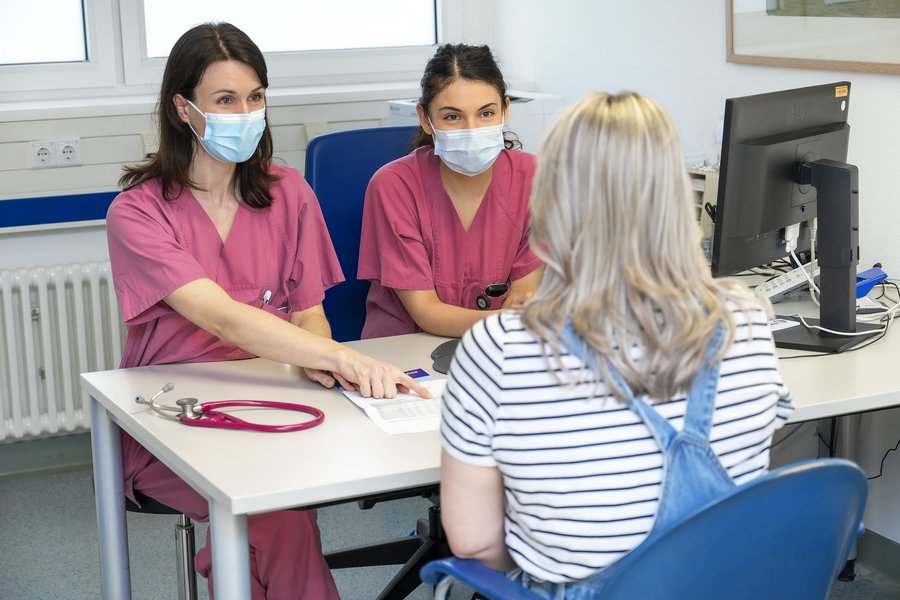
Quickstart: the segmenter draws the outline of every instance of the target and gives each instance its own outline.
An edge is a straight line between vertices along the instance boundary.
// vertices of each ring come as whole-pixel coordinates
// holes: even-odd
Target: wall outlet
[[[82,158],[80,138],[65,138],[67,139],[46,140],[29,142],[28,151],[29,165],[31,169],[36,169],[77,166],[82,164]]]
[[[56,152],[53,144],[53,140],[46,140],[42,141],[33,141],[28,144],[28,151],[29,165],[31,169],[36,169],[47,168],[56,166]]]
[[[68,139],[63,139],[55,140],[53,145],[55,153],[56,166],[61,167],[78,166],[82,164],[82,156],[81,151],[80,138],[72,138]]]

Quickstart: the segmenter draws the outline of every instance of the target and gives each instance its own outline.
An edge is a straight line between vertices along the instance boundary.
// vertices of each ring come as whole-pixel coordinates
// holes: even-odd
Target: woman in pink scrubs
[[[451,337],[460,337],[472,324],[501,308],[518,306],[531,294],[540,280],[541,262],[528,247],[529,219],[528,201],[535,167],[534,156],[520,151],[518,141],[504,138],[503,129],[508,118],[509,102],[503,77],[488,46],[442,45],[427,65],[421,82],[422,94],[417,109],[421,127],[414,152],[383,167],[373,176],[366,193],[361,239],[358,278],[372,281],[367,300],[367,316],[362,335],[363,339],[424,331]]]
[[[107,216],[108,238],[116,293],[128,333],[121,367],[131,367],[172,362],[217,361],[260,356],[302,367],[309,378],[331,388],[337,382],[374,397],[393,397],[399,388],[428,393],[395,367],[374,360],[332,341],[322,305],[325,290],[343,280],[315,195],[297,171],[272,164],[272,138],[265,119],[266,66],[261,51],[244,33],[227,23],[199,25],[184,34],[173,47],[164,73],[158,108],[160,151],[148,163],[127,169],[120,182],[124,191],[113,201]],[[248,520],[252,598],[338,598],[336,587],[322,555],[315,510],[251,515]],[[202,521],[208,519],[208,502],[129,436],[122,434],[126,494],[134,501],[135,490]],[[213,596],[209,544],[196,557],[198,571],[208,578]]]

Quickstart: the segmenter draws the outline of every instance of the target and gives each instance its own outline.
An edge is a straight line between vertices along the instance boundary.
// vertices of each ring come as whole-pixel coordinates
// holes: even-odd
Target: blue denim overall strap
[[[644,543],[664,533],[694,512],[727,492],[734,484],[709,445],[709,433],[711,428],[717,390],[719,365],[712,360],[724,341],[724,327],[720,324],[708,346],[704,366],[693,381],[688,395],[683,428],[679,433],[643,398],[637,397],[608,361],[608,371],[614,385],[621,389],[626,398],[628,408],[642,420],[654,436],[663,453],[663,470],[659,504],[653,526]],[[540,596],[549,600],[601,600],[608,581],[614,577],[618,566],[629,558],[627,553],[611,565],[583,580],[564,583],[541,582],[518,570],[509,575]],[[599,357],[572,328],[571,321],[567,320],[560,337],[561,344],[569,353],[582,359],[585,366],[600,377]]]
[[[659,504],[650,537],[663,533],[692,513],[720,496],[735,485],[710,446],[709,440],[718,382],[719,364],[712,360],[724,341],[724,328],[720,323],[708,345],[704,365],[693,381],[688,395],[683,428],[679,432],[641,397],[636,397],[628,385],[607,361],[607,368],[614,385],[624,392],[628,408],[642,420],[654,436],[663,452],[664,462]],[[584,342],[567,321],[561,333],[561,344],[572,354],[580,357],[588,368],[599,375],[599,357]]]

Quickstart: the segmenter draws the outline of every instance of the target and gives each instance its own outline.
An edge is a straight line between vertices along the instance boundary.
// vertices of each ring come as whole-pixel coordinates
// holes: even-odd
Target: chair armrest
[[[491,600],[542,600],[541,596],[526,589],[519,584],[510,580],[502,573],[492,569],[473,559],[445,558],[429,562],[421,569],[420,574],[422,581],[429,584],[436,585],[447,576],[464,583]]]

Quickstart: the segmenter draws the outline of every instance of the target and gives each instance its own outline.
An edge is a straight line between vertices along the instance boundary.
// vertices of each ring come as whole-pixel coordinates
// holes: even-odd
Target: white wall
[[[0,200],[86,193],[115,191],[123,165],[139,163],[144,157],[143,134],[153,130],[154,97],[135,97],[126,99],[51,101],[40,103],[0,103]],[[387,99],[411,97],[417,93],[417,86],[412,81],[387,84],[306,89],[273,89],[269,95],[269,121],[272,127],[275,160],[303,171],[307,139],[321,132],[379,125],[387,116]],[[105,260],[108,256],[104,223],[100,221],[87,224],[0,229],[0,270],[58,263]],[[29,141],[73,137],[81,138],[82,166],[36,170],[29,168],[27,150]]]
[[[896,110],[900,91],[900,76],[766,67],[725,63],[725,2],[702,0],[681,0],[677,2],[590,0],[493,0],[491,16],[493,24],[490,42],[501,60],[505,76],[534,80],[537,91],[562,94],[569,103],[592,90],[617,91],[630,89],[653,97],[662,103],[672,115],[680,131],[687,156],[714,156],[717,150],[715,132],[722,116],[725,98],[847,79],[852,83],[849,120],[852,127],[848,161],[858,166],[860,175],[860,241],[863,266],[879,260],[890,275],[900,278],[900,200],[900,111]],[[900,454],[892,453],[885,463],[885,477],[872,481],[865,526],[895,541],[900,541],[900,514],[895,499],[900,496]],[[900,439],[900,411],[888,411],[863,418],[858,455],[859,463],[871,476],[877,473],[882,455]]]

